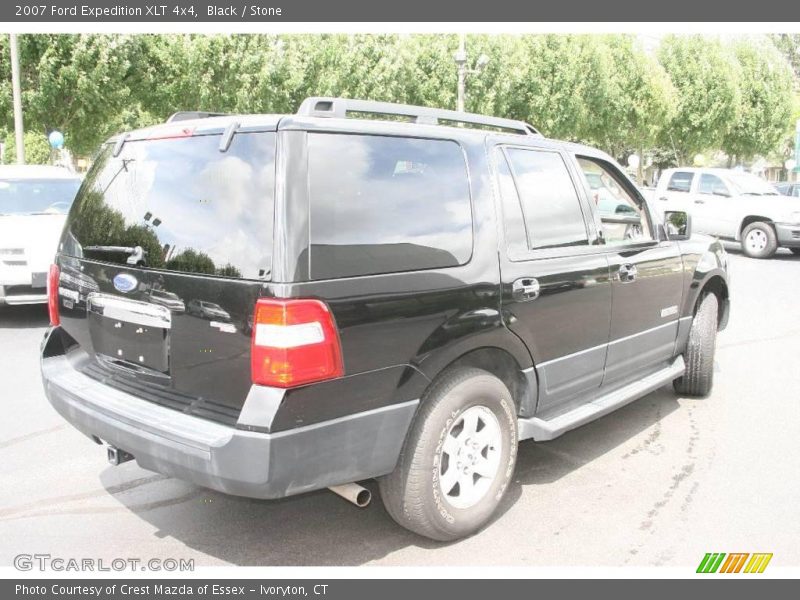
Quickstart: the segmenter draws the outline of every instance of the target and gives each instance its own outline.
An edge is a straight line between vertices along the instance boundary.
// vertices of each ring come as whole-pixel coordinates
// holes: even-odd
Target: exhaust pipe
[[[336,486],[331,486],[328,489],[346,500],[359,507],[362,508],[366,507],[371,501],[371,491],[356,483],[349,483]]]
[[[134,456],[127,452],[123,450],[119,449],[114,446],[109,445],[107,448],[107,453],[108,461],[111,465],[116,466],[134,459]]]

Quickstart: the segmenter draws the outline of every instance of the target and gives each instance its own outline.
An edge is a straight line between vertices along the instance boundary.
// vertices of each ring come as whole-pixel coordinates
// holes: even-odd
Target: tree
[[[24,140],[25,162],[29,164],[49,164],[51,156],[51,149],[47,138],[44,134],[33,131],[25,131],[24,136]],[[5,142],[3,156],[3,162],[7,164],[15,163],[16,159],[16,138],[13,131],[3,135]]]
[[[789,63],[797,79],[800,79],[800,34],[774,34],[770,36],[773,42],[778,49],[785,57]]]
[[[722,140],[722,149],[730,156],[740,160],[768,154],[776,149],[785,133],[792,114],[792,74],[784,58],[769,40],[759,43],[752,40],[738,40],[732,45],[739,67],[738,83],[740,92],[740,102],[736,120]]]
[[[696,153],[719,148],[728,133],[737,121],[740,102],[737,67],[733,55],[717,40],[697,35],[687,36],[670,35],[663,39],[658,51],[658,59],[666,71],[677,93],[676,109],[661,139],[661,145],[673,149],[679,162],[689,163]]]

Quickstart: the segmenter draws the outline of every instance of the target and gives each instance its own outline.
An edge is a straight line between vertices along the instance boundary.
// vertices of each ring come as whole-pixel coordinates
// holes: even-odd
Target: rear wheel
[[[440,541],[451,541],[474,533],[488,522],[504,495],[513,474],[517,453],[517,415],[511,395],[502,381],[488,372],[474,368],[461,368],[451,371],[434,384],[426,394],[405,443],[397,466],[393,472],[378,481],[385,508],[397,523],[423,536]]]
[[[777,250],[778,246],[777,237],[774,229],[770,224],[762,222],[754,222],[747,226],[742,233],[742,250],[748,256],[754,258],[769,258],[773,256]]]
[[[718,319],[718,301],[716,295],[709,293],[703,297],[692,322],[687,348],[685,355],[686,368],[683,376],[674,381],[674,389],[682,395],[706,397],[711,391],[713,384],[713,375],[716,338]]]

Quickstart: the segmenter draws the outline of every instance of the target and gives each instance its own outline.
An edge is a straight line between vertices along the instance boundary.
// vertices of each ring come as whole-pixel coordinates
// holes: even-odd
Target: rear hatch
[[[223,125],[201,131],[189,124],[156,128],[102,148],[70,211],[59,249],[59,307],[62,325],[72,344],[68,355],[74,366],[92,377],[146,400],[219,422],[234,424],[250,388],[250,341],[254,306],[271,276],[275,174],[275,127],[234,131],[236,124]]]

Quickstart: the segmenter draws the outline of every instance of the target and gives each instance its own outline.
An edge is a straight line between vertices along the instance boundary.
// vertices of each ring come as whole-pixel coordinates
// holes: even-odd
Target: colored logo
[[[696,571],[698,573],[763,573],[773,556],[773,553],[706,553]]]
[[[114,276],[113,283],[114,287],[120,292],[127,293],[135,289],[138,284],[138,280],[132,275],[125,273],[121,273]]]

